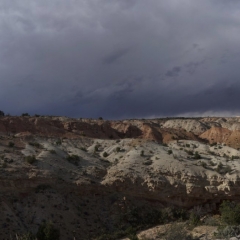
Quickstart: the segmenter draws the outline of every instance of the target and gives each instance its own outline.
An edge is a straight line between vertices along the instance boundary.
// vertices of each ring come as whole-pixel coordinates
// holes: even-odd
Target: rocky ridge
[[[173,206],[189,209],[199,205],[203,206],[206,212],[214,211],[224,199],[238,200],[240,191],[240,151],[238,151],[240,132],[238,128],[240,118],[226,118],[164,119],[109,121],[88,119],[73,119],[61,117],[8,117],[0,117],[0,169],[1,203],[2,213],[0,221],[2,239],[8,239],[10,232],[14,234],[30,230],[34,232],[43,220],[49,219],[61,229],[61,239],[93,239],[105,231],[112,231],[118,223],[118,216],[123,216],[136,206],[141,207],[147,204],[150,209]],[[33,161],[29,161],[28,156],[34,156]]]

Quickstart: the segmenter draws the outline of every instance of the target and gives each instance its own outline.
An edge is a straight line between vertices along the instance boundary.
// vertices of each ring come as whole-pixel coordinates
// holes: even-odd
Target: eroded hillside
[[[123,231],[134,224],[129,219],[133,219],[133,213],[137,208],[144,215],[167,206],[189,209],[201,205],[206,212],[214,211],[224,199],[238,200],[240,193],[240,153],[238,149],[239,130],[240,118],[163,119],[111,121],[84,119],[72,119],[60,117],[0,117],[0,156],[1,214],[0,218],[1,234],[1,239],[10,239],[10,235],[19,234],[29,231],[36,232],[43,220],[52,221],[60,230],[62,239],[95,239],[105,233],[116,232],[121,227]]]

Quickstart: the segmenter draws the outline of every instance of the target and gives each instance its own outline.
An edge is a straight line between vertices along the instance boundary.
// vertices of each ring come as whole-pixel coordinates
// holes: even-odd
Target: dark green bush
[[[60,238],[60,233],[59,229],[55,228],[51,222],[45,222],[40,225],[37,233],[36,236],[38,240],[59,240]]]
[[[31,116],[27,113],[22,113],[21,117],[22,116]]]
[[[206,166],[208,165],[204,162],[201,162],[201,166],[204,168],[208,167]]]
[[[47,189],[51,188],[51,186],[46,184],[41,184],[37,186],[35,190],[36,193],[41,192],[42,192]]]
[[[95,145],[94,150],[96,153],[99,149],[99,145]]]
[[[223,164],[220,162],[217,167],[216,171],[220,173],[223,168]]]
[[[229,225],[239,225],[240,223],[240,206],[239,202],[237,205],[235,202],[224,201],[221,205],[220,207],[221,219],[223,222]]]
[[[26,162],[30,163],[28,164],[33,164],[36,160],[36,158],[33,154],[32,156],[27,156],[24,158]]]
[[[197,152],[196,151],[193,158],[196,159],[201,159],[201,155]]]
[[[187,154],[193,156],[194,155],[193,152],[194,151],[188,150],[184,150]]]
[[[14,142],[9,142],[8,145],[10,147],[14,147],[15,146]]]
[[[67,156],[67,158],[66,158],[68,162],[69,162],[77,166],[79,165],[79,163],[80,159],[78,155],[73,155],[75,154]]]
[[[116,150],[116,152],[120,152],[120,147],[117,147]]]
[[[62,141],[61,140],[57,140],[56,143],[56,145],[61,145],[62,143]]]
[[[103,155],[103,157],[108,157],[109,156],[107,152],[104,152]]]
[[[219,227],[218,229],[218,232],[214,235],[217,237],[223,239],[229,239],[229,238],[238,236],[240,233],[240,226],[227,226],[223,227]]]
[[[36,240],[35,236],[31,233],[30,232],[22,235],[17,236],[19,235],[16,235],[16,239],[19,240]]]
[[[215,142],[213,143],[211,143],[210,146],[214,146],[218,144]]]
[[[165,240],[193,240],[196,238],[194,238],[190,235],[187,232],[184,224],[182,223],[174,223],[169,226],[164,234],[158,234],[158,237]]]
[[[136,234],[133,234],[128,236],[129,240],[139,240],[139,239]]]
[[[173,153],[172,150],[168,150],[168,153],[169,155]]]
[[[84,147],[80,147],[81,150],[87,152],[87,149]]]
[[[231,172],[232,170],[230,166],[228,165],[224,167],[222,163],[220,162],[218,166],[217,167],[216,171],[221,174],[225,174]]]
[[[145,165],[150,165],[154,162],[151,160],[147,160],[142,163]]]
[[[200,222],[200,215],[196,213],[192,212],[190,215],[189,220],[190,225],[195,226],[197,226]]]
[[[37,142],[29,142],[28,144],[34,147],[41,148],[43,146]]]

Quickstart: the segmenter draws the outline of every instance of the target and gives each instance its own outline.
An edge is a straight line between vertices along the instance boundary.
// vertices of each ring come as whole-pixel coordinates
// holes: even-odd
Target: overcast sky
[[[165,116],[240,115],[240,1],[236,0],[94,0],[1,0],[0,5],[0,110],[17,116],[23,112],[76,117],[102,117],[110,119],[135,118],[149,118]]]

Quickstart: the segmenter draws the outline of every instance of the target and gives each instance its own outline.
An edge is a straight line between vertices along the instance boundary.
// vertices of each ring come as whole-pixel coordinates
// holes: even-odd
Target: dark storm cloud
[[[239,69],[240,53],[240,1],[208,0],[196,1],[188,0],[150,1],[140,0],[98,0],[78,1],[48,0],[34,1],[25,0],[19,1],[10,0],[0,2],[0,109],[7,113],[18,114],[24,112],[45,114],[66,115],[78,117],[97,117],[101,116],[111,118],[142,117],[193,114],[218,113],[238,114],[240,67]]]
[[[110,54],[105,57],[104,56],[103,63],[107,64],[111,64],[115,62],[120,58],[126,54],[127,54],[129,50],[127,49],[122,49],[118,50]]]
[[[169,69],[165,75],[168,77],[174,77],[179,76],[180,70],[181,72],[181,67],[173,67],[170,71]]]
[[[197,69],[207,61],[204,59],[200,61],[192,61],[188,63],[185,65],[186,71],[190,74],[194,74]]]

